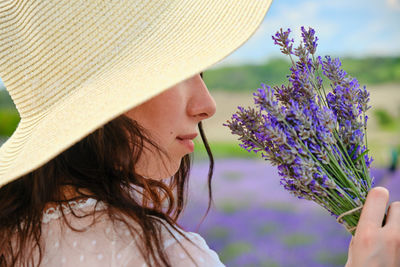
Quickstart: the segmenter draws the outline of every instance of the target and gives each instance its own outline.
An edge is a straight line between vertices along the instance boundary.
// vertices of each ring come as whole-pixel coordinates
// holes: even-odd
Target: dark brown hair
[[[145,144],[149,144],[161,153],[166,153],[147,137],[146,130],[125,115],[122,115],[97,130],[56,157],[43,166],[28,174],[0,188],[0,266],[39,266],[42,260],[43,252],[40,244],[42,216],[46,203],[57,203],[60,209],[62,204],[69,206],[69,201],[76,201],[89,197],[94,198],[107,204],[107,214],[113,222],[120,221],[127,226],[132,236],[139,236],[142,245],[138,246],[143,257],[149,266],[171,266],[168,257],[163,250],[160,223],[169,225],[189,241],[180,231],[180,226],[177,221],[186,204],[188,181],[191,162],[191,155],[186,155],[182,160],[178,172],[170,179],[169,185],[162,181],[145,178],[135,172],[135,166],[143,151]],[[208,176],[209,202],[204,218],[209,212],[212,202],[211,182],[214,162],[200,121],[199,126],[200,134],[210,159],[210,167]],[[60,189],[64,186],[70,186],[75,189],[78,196],[67,200]],[[127,217],[137,222],[141,231],[137,231],[128,220],[123,219]],[[62,210],[63,221],[74,231],[84,231],[75,228],[68,223]],[[36,248],[39,252],[39,262],[34,262],[33,253]],[[95,214],[95,210],[91,213],[81,217],[71,210],[73,215],[80,218]],[[142,197],[142,204],[133,196],[137,193]],[[163,204],[165,200],[168,204],[166,211]],[[152,259],[156,265],[150,264]],[[86,189],[90,194],[83,193]],[[16,238],[13,242],[12,237]]]

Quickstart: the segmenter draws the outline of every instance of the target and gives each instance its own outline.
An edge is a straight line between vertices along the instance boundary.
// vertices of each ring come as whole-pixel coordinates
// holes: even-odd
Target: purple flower
[[[322,67],[323,73],[333,84],[334,85],[341,83],[347,74],[345,71],[341,69],[341,61],[337,58],[333,60],[332,60],[330,56],[325,57],[326,61],[322,61]]]
[[[320,56],[314,57],[318,40],[312,28],[307,29],[301,28],[303,42],[293,50],[293,39],[289,39],[290,29],[285,32],[281,29],[272,37],[276,45],[280,46],[282,53],[290,56],[292,63],[287,85],[276,86],[272,87],[263,83],[253,95],[256,109],[238,107],[238,111],[232,116],[232,120],[223,125],[230,127],[232,133],[239,136],[240,146],[249,151],[260,152],[262,158],[269,161],[278,168],[279,175],[282,177],[280,183],[292,194],[300,198],[315,201],[337,217],[342,213],[362,204],[371,185],[371,179],[368,172],[372,159],[367,155],[368,150],[365,144],[365,136],[367,117],[365,113],[369,108],[369,94],[365,87],[361,89],[357,79],[349,77],[345,71],[341,69],[341,61],[327,56],[324,61]],[[343,217],[343,224],[347,227],[356,226],[359,216],[359,212]],[[329,80],[331,92],[325,93],[323,77]],[[298,57],[297,61],[293,60],[292,55]],[[321,68],[322,76],[318,74]]]
[[[284,55],[285,54],[289,55],[293,53],[292,50],[294,40],[293,39],[289,39],[289,35],[291,31],[290,29],[287,29],[287,31],[283,31],[281,27],[280,31],[275,34],[272,38],[274,40],[274,44],[275,44],[281,47],[281,51]]]
[[[316,51],[317,43],[318,39],[315,35],[315,30],[309,27],[308,31],[306,30],[304,26],[302,26],[301,29],[301,36],[302,36],[305,47],[310,54],[314,54]]]

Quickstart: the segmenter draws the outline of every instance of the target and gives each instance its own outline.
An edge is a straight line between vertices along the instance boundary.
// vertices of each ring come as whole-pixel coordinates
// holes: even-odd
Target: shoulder
[[[66,232],[59,227],[60,211],[56,210],[44,215],[43,220],[43,224],[44,236],[49,249],[47,256],[62,259],[67,259],[74,266],[82,266],[80,264],[91,262],[114,262],[118,265],[123,263],[126,266],[139,266],[142,261],[139,251],[140,237],[132,238],[130,231],[123,222],[111,222],[110,218],[105,214],[101,212],[105,205],[99,205],[99,210],[100,218],[95,225],[91,225],[92,219],[86,218],[77,220],[67,209],[67,217],[72,226],[86,231],[80,232],[70,231],[67,226]],[[164,221],[160,219],[159,222],[163,242],[162,246],[171,262],[172,266],[181,267],[197,266],[204,267],[221,267],[225,266],[220,260],[216,252],[209,247],[204,239],[198,233],[185,231],[177,226],[177,230]],[[95,201],[90,200],[83,203],[77,203],[73,208],[75,212],[93,208]],[[140,231],[139,227],[134,222],[131,226]],[[68,258],[63,256],[68,254]]]
[[[172,234],[174,234],[175,238],[171,237],[164,242],[164,248],[170,258],[172,266],[195,266],[194,262],[199,266],[221,267],[225,266],[220,260],[219,256],[215,251],[210,248],[204,239],[200,234],[193,232],[187,232],[181,229],[180,229],[183,234],[182,236],[169,226],[166,226],[170,228]]]
[[[163,241],[162,247],[170,260],[171,266],[178,267],[189,267],[193,266],[204,267],[226,267],[221,261],[216,252],[210,248],[202,236],[198,233],[186,231],[176,225],[175,229],[163,220],[159,221],[161,229],[161,233]],[[127,266],[135,266],[138,260],[137,255],[128,262]]]

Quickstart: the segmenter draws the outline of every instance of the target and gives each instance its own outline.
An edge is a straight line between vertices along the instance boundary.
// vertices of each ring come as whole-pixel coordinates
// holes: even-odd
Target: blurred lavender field
[[[206,183],[208,168],[208,162],[195,162],[191,172],[190,189],[187,208],[179,222],[186,230],[200,233],[206,240],[209,246],[217,252],[224,263],[229,267],[248,266],[289,266],[344,266],[347,258],[348,245],[351,239],[351,235],[347,233],[344,227],[336,222],[335,218],[322,208],[310,201],[298,199],[287,192],[279,183],[279,178],[276,168],[261,160],[231,159],[221,159],[216,161],[213,182],[213,195],[215,204],[202,224],[198,225],[206,210],[208,194]],[[384,169],[373,169],[372,174],[376,179],[375,186],[382,185],[388,188],[391,194],[391,201],[400,200],[400,171],[393,175]]]

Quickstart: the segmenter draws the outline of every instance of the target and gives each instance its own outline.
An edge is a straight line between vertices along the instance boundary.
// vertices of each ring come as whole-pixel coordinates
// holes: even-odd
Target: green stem
[[[336,130],[335,131],[335,138],[338,142],[339,146],[339,148],[342,152],[342,154],[344,154],[343,160],[344,158],[345,162],[349,168],[350,169],[351,169],[353,173],[359,182],[361,183],[362,179],[359,175],[357,171],[353,171],[356,170],[358,170],[355,166],[347,151],[347,150],[341,139],[340,139],[338,134]]]
[[[322,87],[325,98],[326,100],[326,93],[325,88],[322,82],[321,87]],[[318,76],[322,78],[319,72],[319,68],[317,68],[316,71]],[[316,62],[314,54],[312,56],[313,62]],[[316,78],[315,79],[316,81]]]
[[[291,55],[292,54],[288,54],[290,59],[292,63],[292,66],[295,67],[296,67],[295,63]]]

